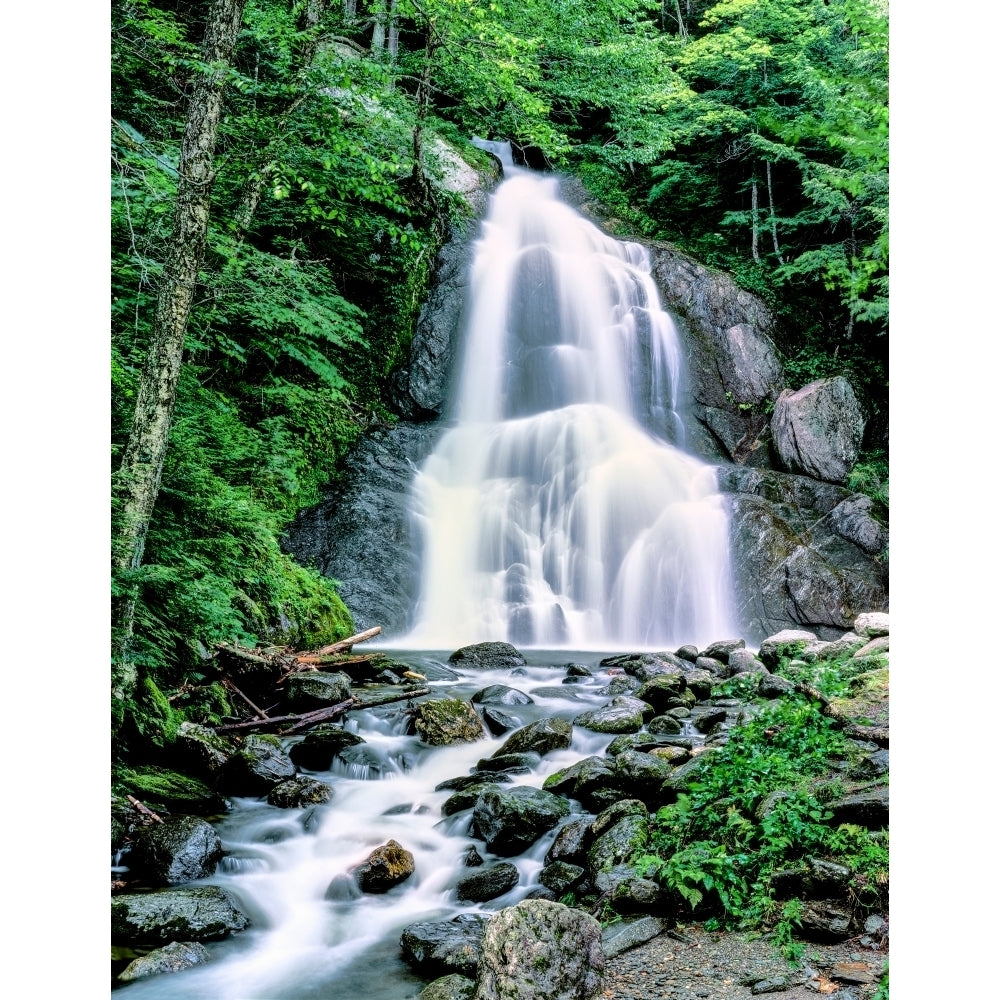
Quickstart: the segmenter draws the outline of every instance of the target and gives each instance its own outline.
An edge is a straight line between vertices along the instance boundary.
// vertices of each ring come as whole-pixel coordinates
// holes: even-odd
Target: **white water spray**
[[[727,515],[712,468],[682,451],[683,427],[676,411],[681,365],[676,329],[660,305],[645,247],[611,239],[558,198],[557,181],[507,167],[510,178],[496,191],[472,267],[468,315],[451,426],[414,479],[412,512],[423,541],[421,586],[413,630],[402,642],[413,647],[448,649],[474,641],[503,639],[520,645],[588,649],[703,644],[733,632]]]

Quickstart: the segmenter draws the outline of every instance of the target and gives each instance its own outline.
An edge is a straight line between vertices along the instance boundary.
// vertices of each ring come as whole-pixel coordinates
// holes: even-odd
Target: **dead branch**
[[[132,795],[125,795],[130,804],[143,816],[161,824],[165,821],[157,814],[149,809]]]
[[[380,634],[382,630],[380,625],[374,627],[322,648],[316,651],[315,655],[321,656],[349,651],[354,644],[360,643],[368,640]]]
[[[268,719],[267,713],[259,707],[247,696],[228,678],[224,677],[222,680],[223,685],[244,701],[254,712],[258,719],[264,720]]]

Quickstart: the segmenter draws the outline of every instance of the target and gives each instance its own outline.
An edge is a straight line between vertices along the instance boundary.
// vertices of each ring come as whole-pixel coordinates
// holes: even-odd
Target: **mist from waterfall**
[[[593,649],[701,644],[736,633],[731,601],[727,514],[711,467],[683,451],[684,431],[677,409],[682,365],[677,332],[661,306],[644,246],[612,239],[558,198],[558,180],[508,166],[476,245],[459,366],[447,432],[414,478],[411,512],[422,544],[420,589],[411,632],[401,642],[411,647],[446,649],[477,641],[503,639],[526,647]]]

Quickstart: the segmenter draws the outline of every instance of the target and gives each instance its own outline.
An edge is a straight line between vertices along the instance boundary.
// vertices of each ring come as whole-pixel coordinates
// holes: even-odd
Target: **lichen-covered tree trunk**
[[[113,568],[121,574],[136,570],[141,563],[148,527],[159,489],[176,394],[189,315],[205,249],[214,177],[213,164],[226,75],[242,19],[245,0],[212,0],[202,48],[203,69],[192,91],[180,157],[173,231],[168,245],[154,318],[151,341],[138,391],[132,429],[114,485],[115,521],[112,556]],[[135,670],[128,661],[135,601],[134,591],[128,587],[113,603],[114,645],[113,697],[124,698],[135,683]]]

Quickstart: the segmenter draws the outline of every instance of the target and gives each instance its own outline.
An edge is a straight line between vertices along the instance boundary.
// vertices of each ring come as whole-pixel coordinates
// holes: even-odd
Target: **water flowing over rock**
[[[486,737],[482,722],[471,705],[459,699],[436,699],[420,703],[414,710],[413,716],[414,725],[417,733],[424,742],[437,747],[458,742],[472,742]]]
[[[136,944],[164,944],[175,940],[200,941],[217,940],[249,927],[250,919],[232,894],[219,886],[205,886],[172,889],[151,893],[120,895],[111,899],[111,928],[113,941]]]
[[[777,400],[771,422],[775,445],[782,462],[793,473],[804,473],[824,481],[843,483],[858,457],[862,441],[865,423],[864,413],[848,381],[840,376],[813,382],[796,391],[784,390]]]
[[[590,1000],[602,987],[605,958],[601,945],[601,927],[593,917],[557,903],[536,899],[526,900],[495,915],[487,924],[482,943],[482,955],[474,1000]]]

